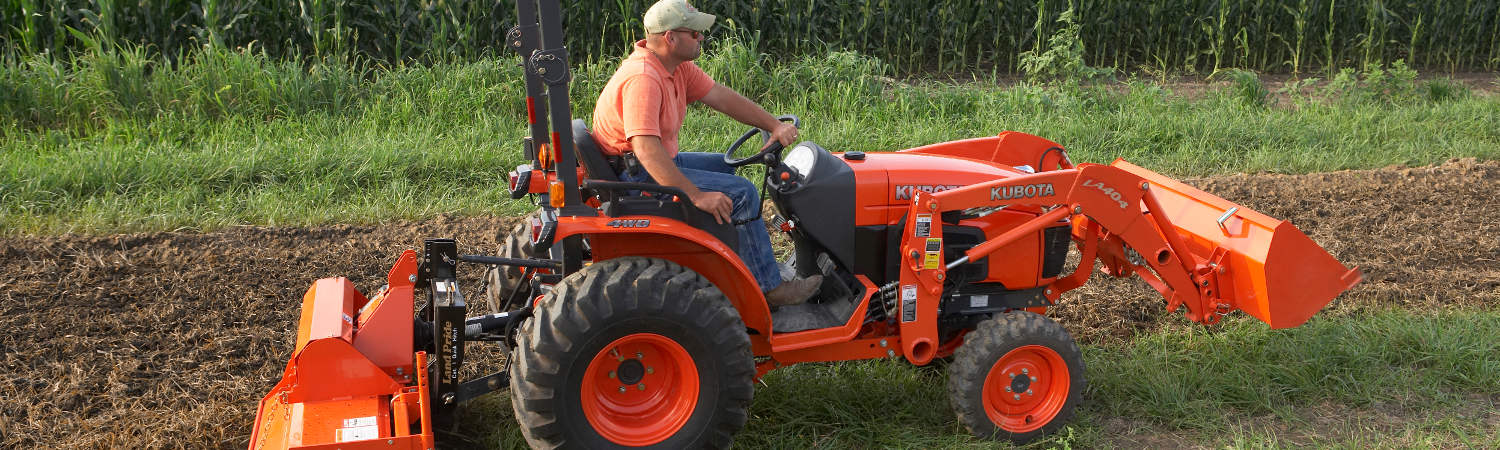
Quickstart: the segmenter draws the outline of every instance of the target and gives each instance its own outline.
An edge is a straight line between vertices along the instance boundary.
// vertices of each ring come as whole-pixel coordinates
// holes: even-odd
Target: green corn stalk
[[[1323,64],[1325,70],[1330,77],[1337,71],[1338,61],[1335,56],[1335,37],[1336,23],[1335,18],[1336,4],[1336,0],[1330,0],[1328,3],[1328,15],[1327,26],[1324,36],[1324,48],[1325,52]]]
[[[1072,2],[1090,66],[1160,70],[1212,71],[1235,67],[1261,71],[1331,70],[1403,58],[1416,67],[1480,70],[1500,66],[1500,3],[1492,0],[1416,1],[1348,0],[1076,0]],[[137,45],[172,61],[191,42],[228,48],[254,47],[276,58],[350,58],[383,64],[476,58],[506,53],[504,39],[515,0],[154,0],[0,0],[1,38],[10,52],[67,54],[87,46],[66,32],[70,28],[98,37],[96,43]],[[882,59],[902,72],[936,69],[946,72],[973,72],[978,68],[1014,73],[1021,52],[1041,50],[1064,3],[1056,1],[820,0],[698,0],[702,8],[721,17],[716,35],[754,36],[754,45],[778,61],[848,49]],[[652,0],[578,0],[565,8],[569,52],[580,62],[619,56],[641,34],[640,18]]]
[[[1302,53],[1306,39],[1307,27],[1307,22],[1309,7],[1308,0],[1299,0],[1298,6],[1295,10],[1288,5],[1283,5],[1284,10],[1292,17],[1293,33],[1295,44],[1289,49],[1290,53],[1290,62],[1293,74],[1300,74],[1302,63]]]
[[[21,24],[15,31],[21,43],[19,51],[26,54],[36,53],[40,45],[40,35],[37,22],[37,13],[31,0],[13,0],[7,11],[18,11],[20,16],[19,20]]]

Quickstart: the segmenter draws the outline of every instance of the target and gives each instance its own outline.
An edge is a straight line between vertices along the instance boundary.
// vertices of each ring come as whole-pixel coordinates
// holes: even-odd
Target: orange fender
[[[607,217],[574,217],[559,217],[557,228],[557,240],[574,235],[588,235],[594,262],[628,256],[638,256],[658,258],[674,262],[697,272],[718,287],[729,299],[748,328],[758,331],[760,335],[752,335],[752,341],[763,340],[772,333],[769,308],[757,282],[737,254],[720,240],[704,231],[673,219],[653,216]]]

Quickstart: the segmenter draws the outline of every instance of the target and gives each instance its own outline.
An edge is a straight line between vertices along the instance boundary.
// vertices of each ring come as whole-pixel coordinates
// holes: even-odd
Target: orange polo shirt
[[[713,79],[690,61],[679,64],[670,74],[645,46],[645,39],[635,43],[633,53],[622,63],[599,96],[593,116],[592,136],[605,154],[616,155],[632,150],[629,139],[636,136],[658,136],[671,157],[679,152],[678,135],[685,117],[687,104],[706,96],[715,84]]]

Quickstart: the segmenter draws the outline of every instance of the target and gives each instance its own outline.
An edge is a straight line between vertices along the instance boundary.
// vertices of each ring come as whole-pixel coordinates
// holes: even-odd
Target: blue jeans
[[[679,152],[673,161],[686,178],[701,190],[723,193],[731,199],[733,206],[731,217],[736,223],[745,222],[737,226],[739,245],[738,254],[756,280],[763,293],[769,291],[783,283],[763,220],[759,218],[761,206],[759,193],[754,184],[748,180],[735,174],[734,168],[724,163],[722,153]],[[656,182],[642,169],[638,175],[627,173],[621,175],[621,180],[633,182]]]

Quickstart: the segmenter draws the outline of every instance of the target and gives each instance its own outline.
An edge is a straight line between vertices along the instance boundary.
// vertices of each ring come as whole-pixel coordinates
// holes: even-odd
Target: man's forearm
[[[632,150],[640,163],[658,184],[675,187],[682,190],[695,207],[712,215],[717,222],[723,224],[732,224],[733,203],[724,193],[700,190],[678,169],[657,136],[637,136],[631,138]]]
[[[710,95],[705,97],[702,101],[709,106],[744,124],[767,130],[775,128],[779,123],[777,119],[759,105],[733,90],[723,85],[716,85]]]

